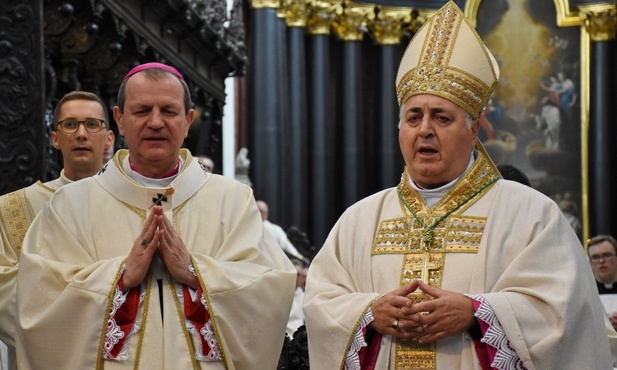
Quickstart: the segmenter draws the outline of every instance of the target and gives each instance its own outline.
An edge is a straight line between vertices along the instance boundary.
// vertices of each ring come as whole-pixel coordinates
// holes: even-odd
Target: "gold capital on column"
[[[376,16],[372,22],[370,22],[368,26],[376,43],[382,45],[395,45],[400,43],[403,36],[404,36],[406,28],[411,22],[413,18],[411,8],[399,8],[378,6]]]
[[[427,10],[419,9],[421,10],[414,11],[412,21],[408,28],[411,31],[415,34],[426,22],[434,16],[437,11],[433,9]]]
[[[333,0],[327,1],[317,0],[313,0],[310,7],[307,25],[309,33],[314,34],[323,34],[325,35],[330,34],[330,28],[336,17],[343,13],[342,4],[342,0]]]
[[[280,5],[280,0],[250,0],[251,3],[251,7],[256,9],[261,8],[273,8],[278,9]]]
[[[307,2],[307,0],[281,0],[281,7],[279,10],[279,14],[285,19],[287,27],[305,27],[307,24],[309,9]]]
[[[375,18],[374,5],[361,5],[348,1],[344,3],[343,9],[343,13],[335,19],[332,26],[335,33],[341,40],[348,41],[359,41],[363,39],[364,32],[367,30],[367,24]]]
[[[617,35],[617,3],[603,3],[601,4],[597,4],[583,5],[579,6],[579,16],[583,22],[584,26],[588,32],[592,41],[605,41],[614,40]]]

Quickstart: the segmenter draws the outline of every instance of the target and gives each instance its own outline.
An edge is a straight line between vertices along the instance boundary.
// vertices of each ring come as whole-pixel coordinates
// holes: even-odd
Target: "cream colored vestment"
[[[591,270],[584,251],[575,234],[555,203],[535,190],[511,181],[498,180],[458,215],[456,211],[446,221],[447,244],[452,250],[445,255],[440,278],[442,289],[482,296],[491,306],[517,355],[528,369],[612,369],[607,333],[606,322]],[[411,221],[398,197],[396,187],[373,195],[353,205],[341,216],[309,269],[304,306],[309,344],[311,370],[343,369],[348,351],[371,303],[380,296],[408,283],[400,274],[404,265],[404,253],[374,253],[377,246],[388,248],[409,243],[409,238],[395,239],[407,231],[396,228]],[[441,340],[436,346],[436,370],[480,369],[471,337],[465,333]],[[395,369],[394,337],[386,335],[381,342],[376,369]],[[469,177],[477,163],[459,180],[474,183],[478,177]],[[476,252],[454,252],[457,247],[473,249],[475,244]],[[410,248],[416,248],[420,239],[412,239]],[[410,196],[422,202],[416,192]],[[389,241],[383,235],[392,235]],[[444,197],[457,195],[448,193]]]
[[[262,223],[250,188],[233,180],[205,172],[187,150],[181,150],[182,168],[168,188],[145,188],[130,179],[121,168],[128,151],[121,149],[99,174],[59,190],[36,219],[26,237],[20,263],[28,274],[18,274],[17,298],[19,330],[17,353],[20,368],[25,369],[234,369],[275,368],[280,354],[294,289],[296,271],[280,248],[263,242]],[[160,292],[151,267],[145,282],[148,289],[137,314],[138,331],[127,338],[128,361],[102,360],[102,352],[114,289],[121,274],[124,261],[140,232],[154,199],[160,199],[166,216],[171,220],[191,255],[198,278],[205,295],[218,345],[222,352],[223,361],[213,362],[198,361],[194,358],[200,342],[187,331],[179,285],[164,270]]]
[[[58,188],[74,181],[67,179],[62,169],[60,176],[56,179],[45,183],[39,181],[31,185],[0,197],[0,336],[0,340],[7,345],[11,364],[15,359],[15,285],[17,276],[18,262],[23,240],[28,229],[35,217]]]

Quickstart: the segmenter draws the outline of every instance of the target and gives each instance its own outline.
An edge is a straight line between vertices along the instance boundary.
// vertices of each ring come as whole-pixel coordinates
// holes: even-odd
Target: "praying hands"
[[[191,262],[190,255],[180,237],[169,220],[164,214],[162,206],[154,206],[153,210],[147,219],[141,232],[134,242],[126,261],[126,269],[122,278],[123,290],[127,290],[140,284],[145,277],[155,254],[159,256],[171,274],[177,281],[196,290],[198,281],[189,269]]]

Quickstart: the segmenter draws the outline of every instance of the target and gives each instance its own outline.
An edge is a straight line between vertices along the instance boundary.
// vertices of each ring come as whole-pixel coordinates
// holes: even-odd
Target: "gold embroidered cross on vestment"
[[[440,288],[447,254],[452,253],[477,253],[486,221],[485,217],[464,215],[463,213],[484,195],[500,177],[499,173],[480,146],[478,156],[470,169],[431,210],[418,192],[409,186],[407,169],[403,174],[397,193],[403,217],[381,220],[373,245],[372,255],[403,254],[399,286],[405,286],[418,279],[431,286]],[[435,369],[436,359],[435,345],[422,345],[409,341],[396,339],[395,369]],[[414,292],[409,296],[415,303],[433,299],[433,297],[422,292]]]

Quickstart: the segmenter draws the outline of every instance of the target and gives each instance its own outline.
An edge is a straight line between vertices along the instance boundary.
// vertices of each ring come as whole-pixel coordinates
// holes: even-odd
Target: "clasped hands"
[[[144,279],[154,256],[158,255],[165,265],[172,276],[179,282],[196,289],[198,282],[194,275],[187,269],[191,261],[190,255],[180,236],[175,230],[172,223],[164,214],[162,206],[155,206],[147,219],[140,234],[134,242],[126,261],[126,269],[122,277],[123,289],[127,290],[140,284]]]
[[[472,299],[460,293],[441,289],[427,285],[421,281],[417,280],[408,285],[392,291],[383,296],[371,305],[371,309],[374,320],[368,326],[384,335],[391,335],[398,338],[414,340],[421,344],[433,343],[440,340],[463,332],[469,329],[475,321]],[[415,303],[407,296],[411,293],[415,292],[418,288],[423,292],[432,296],[432,300]]]

